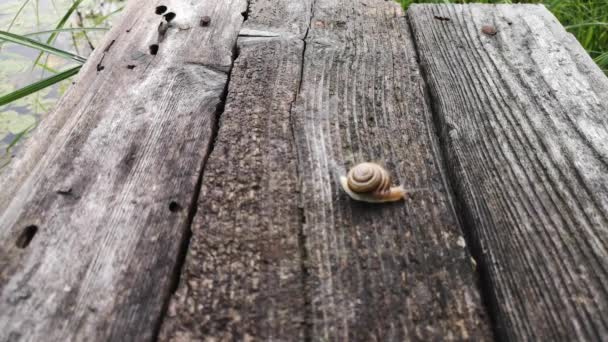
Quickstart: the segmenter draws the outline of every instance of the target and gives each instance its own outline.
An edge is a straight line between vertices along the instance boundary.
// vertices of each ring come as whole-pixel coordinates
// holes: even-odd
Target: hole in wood
[[[156,7],[155,12],[157,15],[161,15],[167,11],[167,7],[163,5],[161,5]]]
[[[16,246],[19,248],[23,249],[27,247],[30,243],[36,234],[39,228],[35,225],[30,225],[25,228],[21,233],[16,242]]]
[[[206,27],[207,26],[208,26],[211,20],[212,19],[208,16],[203,16],[200,21],[200,26]]]
[[[181,205],[175,201],[171,201],[169,205],[169,210],[172,212],[177,212],[181,210]]]
[[[127,65],[127,69],[131,70],[135,68],[137,66],[133,65]]]
[[[167,22],[169,22],[173,20],[176,16],[177,15],[173,12],[170,12],[166,14],[165,13],[164,17]]]
[[[151,55],[157,55],[159,49],[159,45],[157,44],[153,44],[149,46],[149,50]]]

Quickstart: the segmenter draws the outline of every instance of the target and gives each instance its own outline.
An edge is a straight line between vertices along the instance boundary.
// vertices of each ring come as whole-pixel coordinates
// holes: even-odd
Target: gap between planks
[[[457,175],[448,166],[447,161],[449,157],[445,138],[438,132],[442,132],[441,118],[436,107],[436,102],[438,100],[429,89],[429,79],[427,73],[427,68],[421,64],[419,42],[414,38],[412,39],[417,56],[417,61],[423,80],[423,94],[432,114],[431,120],[435,130],[439,143],[439,152],[442,156],[441,161],[441,167],[447,172],[446,183],[446,188],[450,195],[454,200],[452,204],[461,226],[466,242],[467,248],[476,264],[477,264],[476,271],[479,278],[477,283],[480,291],[482,302],[490,320],[489,324],[494,340],[499,341],[504,341],[504,337],[497,328],[497,318],[495,306],[492,302],[492,286],[486,270],[485,259],[478,243],[472,233],[473,232],[471,220],[467,212],[463,207],[462,203],[463,199],[461,195],[456,192],[453,184],[454,180]],[[411,32],[413,32],[412,20],[407,20]],[[448,18],[438,17],[438,20],[445,20]]]
[[[207,154],[204,157],[200,167],[200,171],[190,205],[188,209],[188,215],[186,225],[186,232],[183,237],[180,249],[178,251],[177,261],[173,271],[173,278],[170,292],[166,297],[163,304],[159,320],[153,329],[153,340],[158,342],[163,322],[167,314],[172,296],[174,295],[178,288],[188,252],[192,235],[192,226],[194,218],[197,214],[198,204],[205,172],[209,156],[213,153],[218,134],[222,114],[224,113],[227,96],[235,61],[237,60],[239,55],[238,42],[239,34],[233,44],[232,50],[233,52],[230,66],[226,73],[227,78],[215,115],[215,120],[212,131]],[[240,23],[242,28],[248,18],[252,0],[246,0],[246,8],[241,14],[244,20]]]

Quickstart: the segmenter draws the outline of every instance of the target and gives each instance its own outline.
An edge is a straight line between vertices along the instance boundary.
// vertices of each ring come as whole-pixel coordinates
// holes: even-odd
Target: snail
[[[387,170],[377,164],[368,162],[364,162],[356,165],[348,171],[347,176],[340,176],[340,182],[345,192],[352,198],[359,201],[374,203],[379,203],[397,201],[403,199],[406,193],[405,189],[400,186],[391,186],[391,178]]]

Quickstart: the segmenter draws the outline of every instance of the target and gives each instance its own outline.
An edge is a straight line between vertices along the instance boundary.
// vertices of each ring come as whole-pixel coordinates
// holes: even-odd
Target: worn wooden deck
[[[42,122],[20,158],[0,177],[0,341],[209,340],[401,341],[406,340],[604,340],[608,334],[608,80],[580,46],[544,7],[536,5],[414,5],[406,12],[389,0],[305,0],[147,1],[131,0],[120,23],[107,36],[104,47],[95,51],[58,107]],[[381,161],[411,193],[404,202],[377,205],[354,202],[340,188],[337,177],[359,161]],[[154,13],[161,4],[177,15],[166,31],[158,29],[163,17]]]

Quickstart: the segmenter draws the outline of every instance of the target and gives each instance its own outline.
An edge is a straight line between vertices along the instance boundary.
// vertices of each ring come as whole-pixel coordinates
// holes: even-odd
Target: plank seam
[[[296,172],[298,192],[300,196],[299,200],[298,209],[300,217],[300,223],[298,229],[298,241],[302,275],[302,286],[304,298],[303,319],[303,340],[306,342],[312,341],[312,310],[311,295],[308,287],[309,277],[309,271],[308,267],[309,257],[306,246],[307,240],[304,231],[304,226],[306,223],[306,217],[304,212],[302,194],[302,181],[299,169],[299,154],[296,155],[298,166],[295,168]],[[301,92],[304,76],[304,63],[307,46],[307,40],[314,15],[314,9],[316,4],[316,0],[312,0],[310,11],[309,22],[302,40],[303,43],[302,50],[298,86],[289,110],[290,125],[293,143],[296,144],[295,123],[293,111],[296,102]]]
[[[492,289],[491,282],[489,282],[488,269],[481,245],[474,237],[472,218],[466,211],[461,204],[464,200],[463,196],[454,186],[454,181],[457,177],[454,173],[448,166],[449,154],[448,143],[441,116],[434,104],[435,98],[430,90],[430,85],[426,67],[420,60],[420,51],[415,33],[416,29],[410,20],[411,12],[408,11],[407,22],[412,33],[411,37],[416,55],[416,59],[422,78],[422,89],[424,96],[424,100],[430,109],[431,113],[432,124],[440,146],[439,146],[441,157],[438,162],[440,168],[446,170],[446,191],[450,197],[454,198],[454,213],[459,223],[466,241],[466,248],[477,264],[476,271],[478,278],[477,284],[481,298],[482,304],[490,319],[490,328],[496,341],[507,341],[507,335],[502,330],[497,322],[498,308]]]
[[[214,114],[214,121],[211,133],[211,138],[208,143],[208,150],[199,168],[198,178],[188,210],[188,214],[180,247],[177,259],[172,272],[172,277],[169,294],[164,299],[158,322],[153,327],[152,341],[158,341],[163,323],[167,315],[170,302],[179,287],[181,276],[183,272],[192,236],[192,225],[197,213],[201,189],[207,163],[209,156],[213,153],[218,135],[221,117],[224,111],[233,69],[235,62],[239,56],[238,41],[236,38],[232,47],[231,64],[226,73],[227,79]],[[247,7],[245,12],[241,13],[243,17],[242,25],[247,21],[250,8],[250,0],[247,0]],[[222,70],[209,68],[219,73],[225,72]]]

